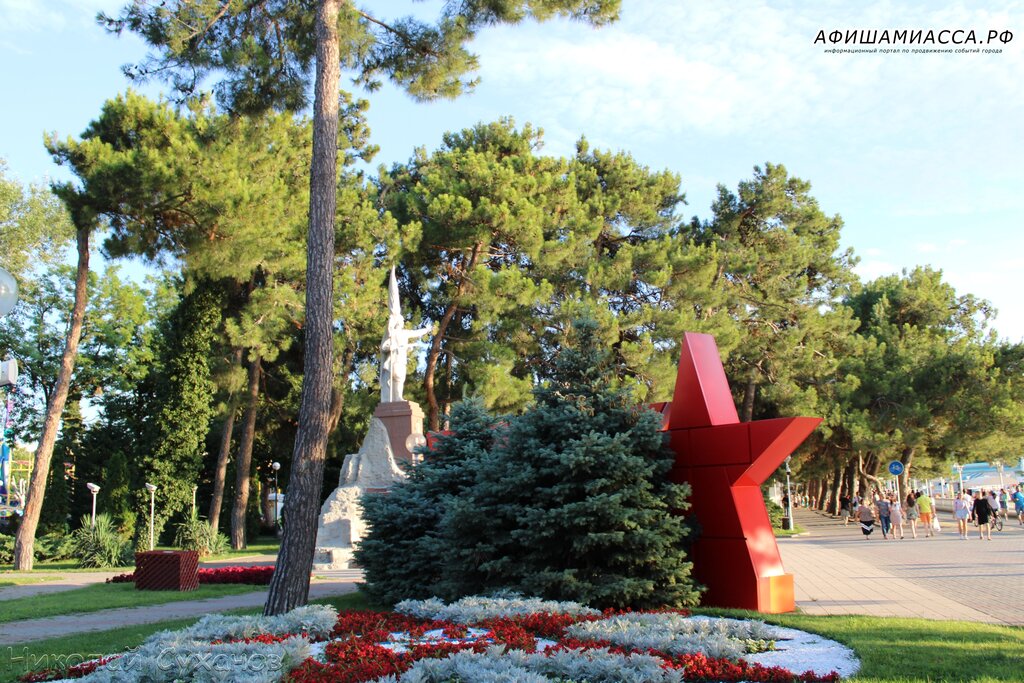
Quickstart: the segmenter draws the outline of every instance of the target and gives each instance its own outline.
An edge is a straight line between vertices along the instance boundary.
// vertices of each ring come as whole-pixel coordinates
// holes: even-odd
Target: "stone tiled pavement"
[[[202,616],[206,614],[242,608],[262,607],[266,599],[266,589],[242,594],[209,599],[168,603],[163,605],[105,610],[86,614],[53,617],[9,623],[0,623],[0,643],[4,646],[72,634],[106,630],[117,627],[150,623],[167,620]],[[342,595],[357,590],[352,577],[340,574],[336,577],[315,580],[310,586],[310,597],[314,599]]]
[[[794,515],[798,524],[808,530],[808,535],[779,539],[779,545],[786,571],[794,574],[797,606],[808,614],[863,614],[881,616],[907,616],[1024,625],[1024,529],[1012,518],[1001,532],[994,532],[992,542],[979,540],[973,528],[971,540],[960,540],[949,513],[940,514],[943,530],[935,537],[927,538],[919,531],[917,539],[912,539],[908,532],[903,540],[883,540],[878,529],[867,541],[853,522],[844,527],[841,521],[811,511],[797,510]]]

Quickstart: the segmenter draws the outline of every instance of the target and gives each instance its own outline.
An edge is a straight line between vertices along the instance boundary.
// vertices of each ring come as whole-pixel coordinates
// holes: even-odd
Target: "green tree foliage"
[[[201,281],[181,299],[178,305],[163,322],[157,368],[151,379],[154,389],[146,414],[151,417],[150,427],[139,444],[137,469],[142,480],[157,486],[155,528],[158,535],[170,517],[191,507],[193,483],[197,481],[202,461],[205,441],[211,421],[214,386],[210,376],[209,359],[221,314],[221,292],[213,282]],[[135,498],[137,516],[147,517],[149,512],[149,493],[138,486]],[[136,536],[137,543],[141,542],[142,525],[138,526]]]
[[[918,471],[937,474],[935,467],[953,453],[984,455],[975,449],[978,441],[1000,427],[999,415],[1012,400],[1004,377],[995,365],[996,342],[985,332],[991,311],[987,303],[969,295],[959,295],[942,277],[941,271],[918,267],[906,274],[883,277],[869,283],[846,301],[859,324],[858,334],[864,339],[862,353],[845,359],[844,372],[856,378],[856,387],[848,396],[846,426],[852,447],[865,461],[860,469],[873,476],[881,463],[894,458],[909,466],[916,454],[930,453],[935,457]]]
[[[404,228],[406,296],[415,310],[437,325],[425,359],[424,388],[430,427],[439,428],[445,408],[470,388],[492,409],[521,410],[529,401],[538,371],[557,348],[561,332],[584,310],[600,322],[602,338],[616,354],[616,366],[642,399],[669,398],[674,381],[679,339],[686,330],[717,332],[726,345],[735,333],[711,284],[717,272],[715,246],[695,245],[677,230],[676,208],[682,203],[678,175],[646,169],[627,154],[591,150],[584,139],[572,159],[541,156],[542,133],[528,125],[517,130],[511,120],[505,119],[444,136],[442,146],[430,155],[420,149],[408,164],[396,165],[380,182],[387,207]]]
[[[741,421],[750,421],[755,415],[814,414],[820,411],[817,386],[834,372],[839,349],[834,341],[850,334],[855,327],[844,310],[836,305],[854,280],[852,251],[839,251],[841,217],[825,215],[810,192],[810,183],[790,176],[783,165],[766,164],[764,168],[755,167],[753,179],[740,183],[736,194],[720,185],[718,197],[712,207],[713,217],[708,223],[694,220],[689,229],[699,243],[717,245],[721,260],[716,285],[726,292],[729,315],[743,328],[737,345],[729,351],[726,370],[741,395]]]
[[[310,167],[310,218],[307,244],[305,348],[303,385],[291,483],[294,490],[286,502],[290,522],[282,542],[280,569],[272,581],[265,612],[276,615],[307,601],[317,509],[315,493],[320,490],[332,415],[323,413],[321,406],[331,398],[333,361],[333,283],[337,179],[339,77],[342,66],[356,72],[358,81],[375,88],[379,77],[387,77],[417,98],[454,97],[472,84],[464,79],[477,65],[465,46],[482,26],[517,23],[526,18],[574,17],[597,25],[617,18],[618,0],[504,0],[483,5],[446,1],[436,24],[408,17],[390,23],[340,0],[256,3],[176,0],[170,3],[134,2],[116,18],[100,16],[111,31],[135,31],[158,51],[129,74],[169,79],[180,93],[191,94],[202,78],[214,72],[222,79],[215,87],[222,102],[235,113],[280,109],[301,110],[307,102],[311,71],[315,70],[313,155]]]
[[[628,391],[612,388],[614,373],[594,323],[583,320],[574,327],[575,343],[562,348],[549,381],[536,390],[536,405],[511,422],[492,451],[480,461],[473,486],[452,502],[443,522],[445,538],[450,545],[447,594],[465,595],[502,588],[605,607],[644,607],[693,605],[698,598],[684,550],[688,530],[678,512],[686,509],[687,486],[671,484],[666,477],[674,459],[664,442],[658,415],[639,406]]]
[[[492,447],[496,438],[501,439],[498,420],[488,413],[480,399],[470,399],[453,405],[450,431],[439,435],[421,463],[409,471],[409,478],[395,485],[387,495],[368,495],[363,498],[364,517],[368,530],[356,552],[356,559],[364,570],[365,582],[360,588],[381,604],[392,604],[404,599],[436,596],[453,597],[449,592],[454,588],[446,575],[451,549],[443,535],[441,524],[445,511],[473,482],[477,467]]]
[[[51,264],[60,260],[74,233],[66,210],[57,197],[47,188],[35,185],[25,185],[8,176],[6,163],[0,158],[0,265],[20,281],[31,278],[33,269],[42,264]]]

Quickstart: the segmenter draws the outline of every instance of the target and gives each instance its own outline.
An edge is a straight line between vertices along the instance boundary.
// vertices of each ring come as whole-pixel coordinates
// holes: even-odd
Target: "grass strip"
[[[859,683],[923,683],[946,682],[995,683],[1020,683],[1024,677],[1024,628],[973,622],[944,621],[910,618],[873,617],[856,615],[816,616],[796,614],[780,615],[765,615],[739,610],[720,610],[700,609],[698,613],[739,618],[752,618],[821,635],[851,647],[861,660],[861,671],[849,681]]]
[[[197,590],[188,592],[168,591],[139,591],[130,583],[116,584],[96,584],[70,590],[7,600],[0,603],[0,623],[4,623],[55,616],[89,613],[109,609],[158,605],[182,601],[200,600],[265,590],[265,587],[249,585],[227,584],[201,585]]]

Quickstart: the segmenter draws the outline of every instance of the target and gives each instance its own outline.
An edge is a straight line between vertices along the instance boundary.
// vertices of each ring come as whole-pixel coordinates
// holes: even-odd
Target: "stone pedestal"
[[[353,568],[352,561],[354,548],[366,533],[362,515],[361,500],[363,495],[385,492],[396,482],[402,480],[406,476],[396,461],[387,428],[380,419],[371,418],[369,429],[358,453],[346,455],[342,468],[339,486],[323,504],[318,526],[314,559],[314,570],[322,571]]]
[[[379,404],[374,413],[374,417],[381,421],[386,428],[393,453],[398,461],[413,464],[413,455],[406,446],[406,439],[413,434],[423,434],[423,427],[424,413],[417,403],[404,400]]]

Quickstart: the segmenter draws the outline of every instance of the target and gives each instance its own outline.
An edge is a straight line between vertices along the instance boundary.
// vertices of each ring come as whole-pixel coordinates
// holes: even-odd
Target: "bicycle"
[[[1001,509],[1000,511],[992,514],[989,519],[989,526],[994,531],[1002,531],[1004,527],[1004,523]],[[971,515],[976,529],[979,525],[977,515]]]

